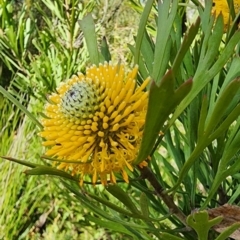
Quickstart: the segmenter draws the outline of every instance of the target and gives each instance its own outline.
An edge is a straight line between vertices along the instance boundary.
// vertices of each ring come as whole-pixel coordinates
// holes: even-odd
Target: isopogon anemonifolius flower
[[[49,101],[45,107],[45,112],[46,118],[42,118],[43,130],[38,134],[44,138],[43,146],[48,147],[46,155],[62,161],[55,162],[59,169],[69,172],[73,175],[79,175],[80,179],[80,184],[82,184],[86,175],[91,175],[93,185],[100,179],[102,184],[106,185],[108,181],[116,183],[115,173],[120,173],[125,181],[128,182],[128,175],[126,169],[133,170],[133,162],[137,156],[141,141],[147,108],[148,98],[148,92],[144,90],[151,79],[147,78],[140,87],[137,86],[136,78],[138,67],[134,67],[132,71],[126,73],[123,65],[114,65],[111,63],[105,63],[98,66],[94,65],[86,70],[86,74],[79,73],[59,86],[56,93],[52,93],[49,97]]]

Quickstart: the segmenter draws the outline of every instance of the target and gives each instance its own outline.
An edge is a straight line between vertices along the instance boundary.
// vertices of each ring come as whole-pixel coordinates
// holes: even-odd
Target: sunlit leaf
[[[80,25],[84,35],[88,50],[91,63],[94,64],[98,65],[100,61],[99,56],[98,46],[97,43],[97,39],[95,31],[95,25],[92,17],[91,14],[89,14],[86,16],[81,20],[79,22]]]
[[[136,160],[136,164],[142,161],[147,158],[150,153],[159,134],[165,122],[169,117],[175,108],[189,92],[192,86],[192,80],[188,80],[183,84],[176,90],[174,90],[174,77],[172,71],[168,71],[168,72],[160,82],[159,87],[153,80],[150,87],[148,110],[146,118],[146,122],[143,135],[140,151]]]

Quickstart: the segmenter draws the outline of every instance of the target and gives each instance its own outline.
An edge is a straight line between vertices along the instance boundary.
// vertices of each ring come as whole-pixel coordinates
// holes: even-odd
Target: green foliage
[[[2,61],[2,68],[10,72],[9,76],[5,79],[7,73],[2,72],[2,78],[5,83],[5,87],[13,87],[18,89],[22,92],[37,96],[44,94],[49,91],[53,91],[60,82],[78,71],[82,70],[87,60],[87,54],[84,50],[82,38],[78,21],[93,7],[94,3],[91,0],[87,5],[74,1],[64,4],[60,1],[53,2],[46,0],[41,1],[24,3],[18,7],[20,11],[16,11],[17,5],[13,2],[3,1],[1,6],[2,32],[0,39],[0,57]]]
[[[186,1],[146,1],[144,7],[136,1],[131,1],[132,6],[141,14],[140,22],[134,44],[128,44],[133,57],[126,57],[126,61],[139,65],[138,83],[150,75],[151,81],[149,88],[149,104],[141,147],[135,162],[136,168],[130,175],[130,184],[125,184],[119,177],[117,185],[101,186],[79,186],[77,177],[56,169],[46,164],[47,160],[39,157],[42,151],[36,134],[38,130],[20,113],[19,108],[39,126],[36,113],[40,111],[45,100],[44,94],[54,90],[60,82],[78,71],[84,71],[88,62],[98,64],[113,58],[111,42],[106,34],[100,41],[96,33],[101,32],[101,26],[95,24],[92,15],[87,13],[94,9],[96,3],[92,0],[87,4],[72,0],[63,5],[61,0],[55,1],[44,0],[21,7],[21,11],[13,11],[13,3],[2,2],[0,14],[1,18],[0,51],[2,74],[0,91],[4,97],[0,110],[4,121],[12,121],[7,125],[1,124],[0,143],[5,143],[0,155],[11,155],[3,158],[8,161],[2,163],[3,175],[1,179],[14,186],[8,191],[1,189],[4,193],[3,203],[10,209],[0,207],[1,225],[8,211],[18,211],[18,215],[10,213],[11,221],[0,232],[6,232],[9,239],[29,236],[29,219],[24,215],[27,211],[31,221],[36,221],[35,212],[42,208],[50,208],[51,199],[56,198],[62,211],[64,230],[56,230],[60,236],[73,236],[78,239],[78,232],[72,229],[88,226],[94,231],[97,226],[119,234],[112,235],[112,239],[180,239],[215,239],[220,240],[227,239],[240,225],[235,222],[220,234],[213,231],[225,216],[209,219],[208,210],[227,203],[239,205],[239,169],[240,134],[239,117],[240,112],[239,97],[240,88],[239,75],[239,44],[240,32],[231,27],[225,33],[222,15],[216,16],[211,14],[212,1],[205,1],[205,8],[197,1],[190,1],[194,4],[198,16],[191,26],[185,28]],[[20,144],[19,149],[23,149],[23,144],[29,151],[20,154],[16,149],[18,145],[11,145],[15,134],[6,134],[5,130],[18,132],[14,144]],[[19,177],[24,168],[18,167],[11,162],[19,163],[30,168],[24,171],[27,177]],[[43,182],[27,175],[49,175]],[[48,218],[55,222],[59,211],[55,208]],[[144,159],[149,163],[149,168],[136,166]],[[47,186],[52,180],[56,185]],[[24,193],[19,193],[20,188],[24,188]],[[40,186],[44,191],[38,194]],[[71,205],[63,204],[62,199]],[[27,142],[33,135],[32,142]],[[11,169],[14,166],[14,175]],[[27,206],[21,209],[20,205]],[[14,146],[16,151],[10,149]],[[12,111],[16,111],[13,117]],[[12,106],[10,101],[16,105]]]
[[[95,27],[93,19],[90,14],[80,20],[80,25],[83,32],[88,49],[90,59],[91,63],[98,65],[100,61],[99,59],[99,55],[97,43],[97,40],[95,32]]]

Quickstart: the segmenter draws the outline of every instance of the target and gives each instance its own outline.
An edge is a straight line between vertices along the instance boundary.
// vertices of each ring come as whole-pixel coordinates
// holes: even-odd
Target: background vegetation
[[[205,1],[205,9],[197,0],[189,1],[164,1],[158,5],[154,1],[148,0],[144,9],[139,1],[61,1],[41,0],[37,1],[2,1],[0,12],[1,23],[0,46],[1,72],[0,76],[1,90],[10,100],[13,95],[19,102],[17,107],[1,95],[0,155],[26,160],[34,170],[25,172],[34,174],[35,163],[42,163],[40,156],[44,153],[34,117],[26,117],[18,107],[24,106],[35,117],[39,117],[48,93],[54,90],[59,83],[79,71],[84,71],[90,63],[91,53],[87,51],[86,44],[78,22],[81,18],[91,11],[96,23],[97,41],[102,50],[106,50],[106,46],[102,45],[106,36],[113,62],[121,61],[132,67],[135,62],[139,65],[138,82],[150,75],[153,80],[150,90],[149,104],[142,144],[136,162],[137,164],[150,155],[149,168],[135,169],[130,175],[130,184],[111,185],[107,187],[86,185],[83,189],[76,182],[50,177],[24,175],[25,167],[5,160],[1,162],[0,187],[2,194],[0,201],[0,239],[171,239],[175,240],[186,239],[226,239],[240,226],[238,218],[228,222],[239,209],[239,169],[240,136],[239,117],[240,112],[239,97],[240,90],[239,75],[239,45],[240,33],[237,29],[238,23],[231,0],[225,6],[223,14],[231,12],[234,23],[229,26],[221,15],[216,17],[212,16],[212,1]],[[186,18],[186,6],[191,5],[197,10],[198,18],[190,28]],[[222,227],[229,227],[226,232],[219,234],[212,227],[222,232]],[[216,11],[221,5],[222,1],[214,1]],[[217,207],[227,204],[223,209]]]

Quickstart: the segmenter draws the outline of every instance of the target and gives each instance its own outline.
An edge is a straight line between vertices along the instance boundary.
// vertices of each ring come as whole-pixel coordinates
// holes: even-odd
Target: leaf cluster
[[[151,76],[151,83],[149,87],[149,102],[141,148],[135,162],[136,168],[130,175],[130,184],[109,185],[106,189],[97,188],[93,191],[90,187],[80,188],[76,179],[67,173],[48,167],[12,158],[4,158],[24,165],[31,168],[25,172],[30,175],[50,175],[60,177],[63,184],[76,198],[83,205],[92,213],[87,216],[88,221],[123,234],[134,239],[184,239],[217,239],[226,239],[238,228],[239,224],[234,224],[220,234],[215,233],[212,229],[222,221],[222,216],[210,220],[206,210],[226,203],[239,205],[239,155],[240,149],[239,116],[240,112],[239,97],[240,86],[239,75],[239,46],[240,32],[236,29],[236,25],[231,25],[225,33],[222,15],[214,16],[211,11],[212,7],[212,1],[205,1],[205,7],[198,1],[193,1],[198,12],[198,17],[193,25],[186,28],[185,23],[186,5],[184,1],[158,1],[148,0],[142,10],[140,22],[134,45],[129,46],[134,58],[134,63],[139,65],[138,83],[141,83],[146,77]],[[56,14],[59,25],[57,33],[52,34],[51,30],[40,31],[45,44],[35,43],[35,47],[44,54],[50,54],[52,60],[45,67],[49,73],[60,72],[59,80],[63,75],[55,61],[61,51],[72,60],[76,57],[72,51],[75,42],[76,18],[66,20],[63,9],[59,5]],[[109,61],[111,57],[106,39],[103,40],[101,49],[99,49],[94,22],[90,14],[79,22],[86,42],[91,63],[98,64],[105,60]],[[74,22],[73,28],[66,28],[71,37],[66,39],[60,44],[63,31],[61,21]],[[42,80],[48,90],[54,88],[53,79],[46,79]],[[149,161],[149,167],[141,168],[136,166],[144,160]],[[66,76],[76,68],[71,65],[66,65]],[[43,69],[34,60],[30,69]],[[50,8],[57,7],[58,0],[54,3],[48,2]],[[11,58],[5,54],[3,58],[7,59],[6,65],[11,63]],[[78,16],[73,7],[71,16]],[[45,20],[46,26],[52,26],[49,21]],[[135,8],[142,9],[135,1]],[[47,18],[42,11],[43,19]],[[17,55],[16,50],[11,56]],[[4,96],[9,97],[3,90]],[[42,76],[41,71],[38,76]]]

